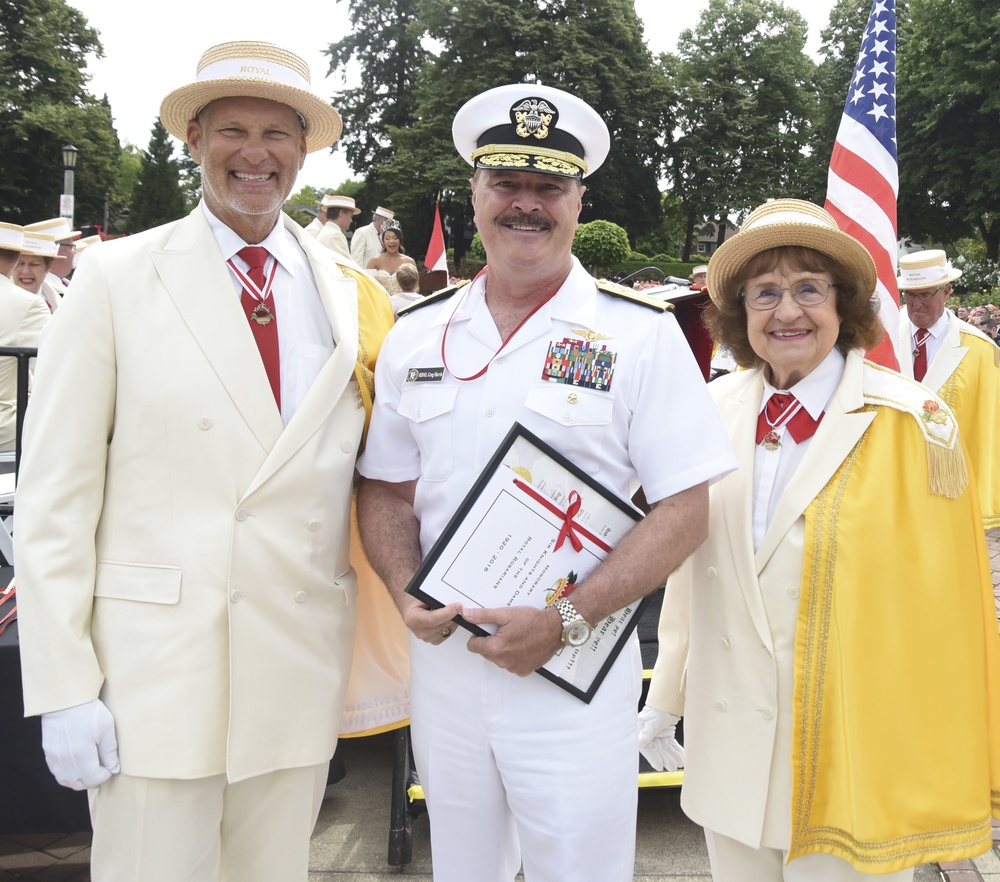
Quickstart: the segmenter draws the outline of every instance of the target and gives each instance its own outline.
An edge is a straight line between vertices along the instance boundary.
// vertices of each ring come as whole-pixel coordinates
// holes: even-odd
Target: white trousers
[[[323,799],[329,763],[297,769],[281,770],[228,785],[225,775],[191,780],[153,779],[115,775],[98,788],[89,792],[94,832],[91,855],[92,882],[282,882],[307,882],[310,838]]]
[[[714,882],[863,882],[877,879],[881,882],[911,882],[915,870],[909,869],[887,874],[866,874],[856,869],[849,863],[832,855],[813,853],[799,857],[786,864],[787,851],[765,847],[755,849],[706,828],[705,833]]]
[[[511,882],[522,863],[526,882],[630,882],[633,878],[637,800],[637,704],[641,687],[641,665],[637,641],[633,635],[589,706],[535,673],[523,679],[504,671],[466,649],[466,632],[460,631],[439,647],[411,640],[411,723],[415,762],[426,796],[430,822],[434,882]]]

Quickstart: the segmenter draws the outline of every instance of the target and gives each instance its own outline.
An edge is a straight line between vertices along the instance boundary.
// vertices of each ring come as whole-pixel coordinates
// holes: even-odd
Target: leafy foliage
[[[803,17],[775,0],[710,0],[695,29],[680,33],[680,55],[660,57],[666,73],[675,78],[678,97],[677,124],[680,133],[668,147],[668,170],[674,189],[688,211],[684,258],[689,258],[693,233],[699,224],[716,221],[721,224],[729,215],[744,216],[751,208],[774,196],[804,196],[800,182],[815,109],[814,63],[805,55],[806,25]]]
[[[61,148],[70,142],[80,150],[75,176],[76,221],[79,226],[102,221],[106,196],[114,204],[121,198],[117,188],[120,149],[108,102],[94,98],[87,90],[87,55],[92,52],[101,58],[103,51],[96,31],[88,25],[82,14],[62,0],[5,0],[0,6],[0,153],[4,158],[4,173],[0,178],[0,213],[6,219],[25,224],[57,214],[63,179]]]
[[[899,81],[898,107],[907,109],[905,116],[901,110],[898,124],[901,185],[899,205],[900,229],[913,238],[954,239],[975,229],[986,243],[988,260],[997,261],[1000,251],[1000,104],[1000,14],[995,3],[982,3],[977,0],[952,0],[944,7],[939,0],[911,0],[909,31],[899,42],[899,69],[909,73]]]
[[[627,232],[620,226],[607,220],[596,220],[580,225],[576,231],[572,248],[573,252],[585,266],[592,267],[592,272],[598,269],[605,269],[627,259],[631,252]]]
[[[187,212],[185,197],[180,183],[181,163],[173,157],[173,146],[168,133],[158,119],[153,127],[148,148],[142,155],[141,166],[132,197],[128,221],[128,232],[137,232],[178,219]]]

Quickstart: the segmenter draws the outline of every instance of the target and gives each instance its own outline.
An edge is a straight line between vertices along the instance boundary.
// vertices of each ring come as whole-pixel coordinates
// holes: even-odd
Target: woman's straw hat
[[[707,284],[711,297],[720,306],[723,298],[736,296],[737,291],[731,291],[732,282],[751,259],[763,251],[784,246],[803,246],[827,255],[864,282],[864,293],[871,294],[876,289],[877,275],[873,259],[865,247],[851,236],[839,230],[833,217],[825,210],[809,202],[795,199],[777,199],[760,206],[749,215],[737,234],[725,242],[711,258],[708,267]]]
[[[289,106],[304,120],[307,151],[311,152],[330,146],[339,138],[342,131],[342,121],[338,112],[312,91],[308,64],[292,52],[270,43],[255,41],[233,41],[212,47],[203,54],[198,64],[196,81],[173,91],[164,98],[160,110],[161,122],[168,132],[183,141],[187,140],[187,126],[207,104],[214,100],[229,97],[252,97],[270,100]]]

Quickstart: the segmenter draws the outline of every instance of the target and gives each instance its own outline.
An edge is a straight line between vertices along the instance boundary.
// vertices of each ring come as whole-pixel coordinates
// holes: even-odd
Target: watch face
[[[585,621],[577,621],[570,625],[565,634],[565,641],[567,645],[574,647],[583,645],[589,638],[591,634],[591,628]]]

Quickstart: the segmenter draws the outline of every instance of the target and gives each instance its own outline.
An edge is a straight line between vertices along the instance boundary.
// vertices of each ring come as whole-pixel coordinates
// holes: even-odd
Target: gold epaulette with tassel
[[[929,490],[932,494],[953,499],[958,498],[964,491],[970,479],[963,447],[959,440],[958,424],[949,406],[926,387],[872,362],[865,361],[864,396],[867,404],[891,407],[911,414],[922,430],[927,446],[929,482]]]

